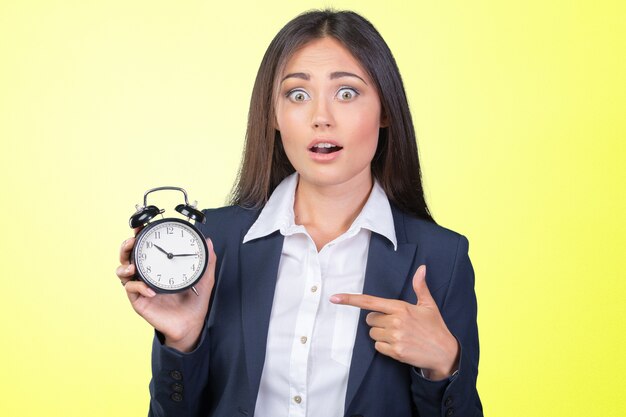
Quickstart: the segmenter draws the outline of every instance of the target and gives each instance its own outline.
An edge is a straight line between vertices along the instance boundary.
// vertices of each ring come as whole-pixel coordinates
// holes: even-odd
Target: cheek
[[[289,112],[281,111],[281,109],[277,108],[276,123],[276,129],[279,131],[284,150],[288,159],[293,166],[298,165],[297,160],[297,149],[299,146],[298,133],[302,128],[298,128],[299,124],[297,117],[293,112]]]
[[[380,126],[380,112],[376,111],[364,111],[362,112],[354,113],[351,115],[352,137],[361,147],[364,153],[371,153],[372,157],[375,152],[377,146]],[[356,118],[355,115],[359,115]]]
[[[301,131],[306,122],[306,115],[304,111],[300,109],[287,109],[278,107],[276,117],[277,125],[277,130],[279,130],[284,140],[290,140]]]

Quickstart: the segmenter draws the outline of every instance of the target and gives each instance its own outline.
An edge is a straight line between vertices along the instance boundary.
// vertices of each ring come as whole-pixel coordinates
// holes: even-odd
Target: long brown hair
[[[402,210],[417,217],[434,222],[424,197],[415,133],[403,83],[395,60],[385,41],[371,23],[361,16],[351,11],[316,10],[301,14],[285,25],[271,42],[264,56],[257,74],[252,94],[249,112],[244,153],[237,180],[233,188],[230,203],[248,208],[259,208],[264,205],[275,188],[283,179],[295,171],[283,148],[280,134],[275,128],[276,118],[274,100],[278,77],[289,59],[297,50],[312,40],[327,37],[333,37],[344,45],[362,65],[374,83],[380,97],[382,114],[388,126],[380,129],[377,149],[371,165],[373,175],[380,183],[390,201]]]

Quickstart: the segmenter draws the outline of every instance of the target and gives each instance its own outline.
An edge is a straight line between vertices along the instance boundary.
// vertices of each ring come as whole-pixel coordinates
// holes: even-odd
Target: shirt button
[[[302,400],[301,396],[294,396],[293,400],[294,400],[295,403],[299,404],[303,401]]]
[[[300,339],[300,340],[302,344],[306,344],[307,340],[308,340],[306,336],[302,336]]]
[[[311,292],[315,293],[317,291],[318,287],[314,285],[315,286],[312,286],[310,290],[311,290]]]

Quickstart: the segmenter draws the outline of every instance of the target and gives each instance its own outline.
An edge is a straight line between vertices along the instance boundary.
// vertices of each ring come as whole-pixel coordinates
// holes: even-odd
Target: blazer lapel
[[[247,369],[250,387],[250,395],[253,396],[252,401],[256,401],[260,380],[265,358],[268,330],[279,264],[284,237],[280,233],[276,232],[268,236],[250,241],[242,245],[240,258],[241,282],[241,294],[243,337]]]
[[[393,245],[384,237],[375,233],[371,235],[364,285],[363,293],[383,298],[398,299],[407,281],[407,277],[411,275],[410,268],[415,257],[417,245],[413,243],[407,243],[404,234],[404,230],[398,227],[398,217],[394,216],[398,241],[398,249],[394,251]],[[365,321],[365,317],[369,311],[361,310],[352,357],[345,403],[345,410],[348,410],[376,352],[373,342],[369,335],[369,327]]]

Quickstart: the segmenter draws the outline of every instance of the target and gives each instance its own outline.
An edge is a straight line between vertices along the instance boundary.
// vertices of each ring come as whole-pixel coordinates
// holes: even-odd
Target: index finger
[[[138,228],[133,228],[133,232],[134,236],[124,241],[120,249],[120,262],[122,265],[126,265],[130,264],[130,254],[134,246],[137,234],[144,228],[142,227],[136,227]]]
[[[330,301],[336,304],[349,305],[363,309],[388,314],[392,314],[400,311],[401,307],[402,301],[361,294],[335,294],[330,299]]]
[[[122,265],[126,265],[130,264],[130,254],[134,246],[135,241],[135,237],[131,237],[123,242],[121,247],[120,250],[120,262]]]

